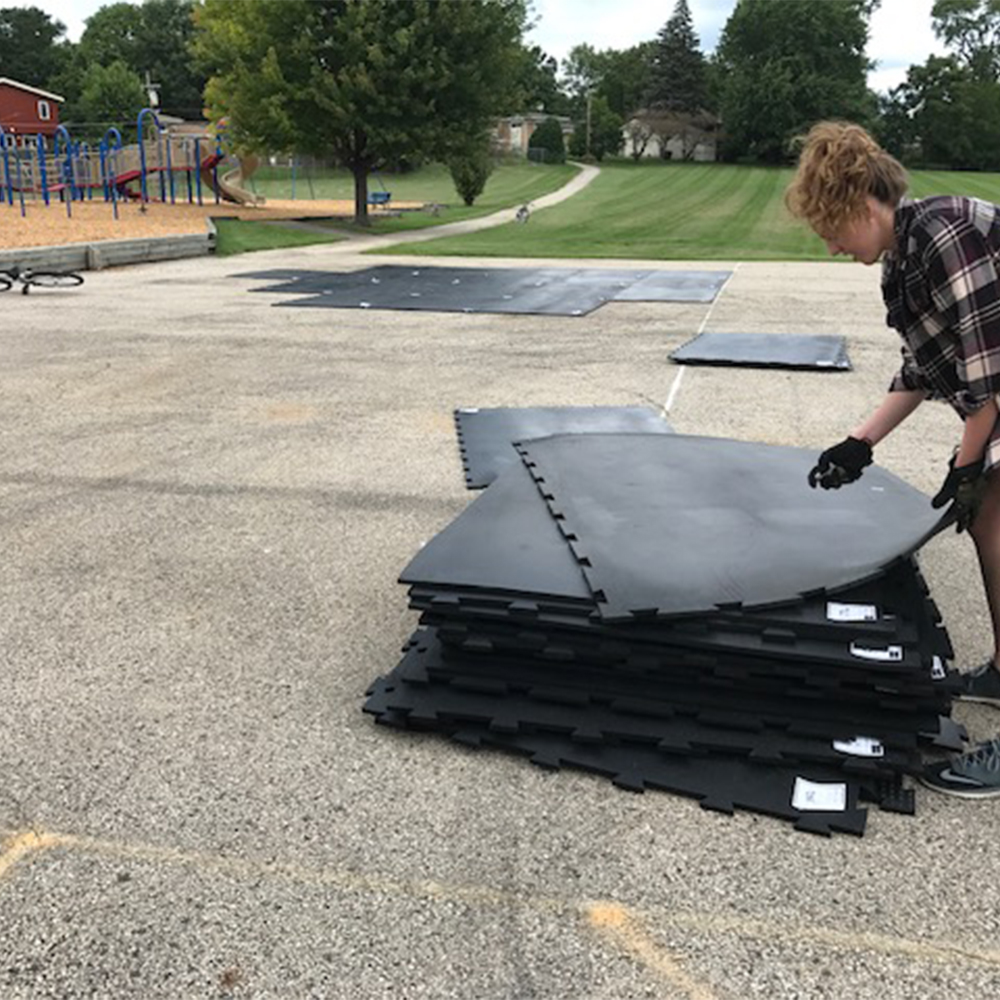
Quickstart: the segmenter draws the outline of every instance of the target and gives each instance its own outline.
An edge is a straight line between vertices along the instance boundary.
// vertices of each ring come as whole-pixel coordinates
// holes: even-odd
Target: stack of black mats
[[[867,803],[912,814],[915,800],[907,778],[922,766],[922,749],[961,750],[965,732],[948,717],[957,677],[948,666],[953,650],[912,554],[940,525],[925,496],[876,466],[849,489],[812,491],[806,483],[813,451],[661,433],[565,435],[518,443],[519,462],[507,464],[485,492],[419,552],[400,577],[421,620],[397,668],[372,684],[364,709],[385,726],[441,732],[467,746],[504,748],[547,768],[576,767],[605,776],[624,789],[663,789],[697,799],[704,807],[729,813],[738,808],[782,818],[807,831],[864,833]]]

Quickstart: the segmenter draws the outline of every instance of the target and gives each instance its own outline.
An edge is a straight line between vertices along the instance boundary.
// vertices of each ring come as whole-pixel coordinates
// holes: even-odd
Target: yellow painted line
[[[676,957],[667,950],[654,942],[634,914],[621,905],[611,902],[598,902],[587,905],[584,910],[587,921],[598,933],[634,957],[645,967],[657,973],[688,1000],[716,1000],[716,995],[710,987],[691,976]]]
[[[0,847],[0,881],[23,858],[37,851],[53,846],[57,839],[48,834],[31,830],[9,834]]]
[[[821,926],[801,926],[789,927],[778,923],[713,915],[683,914],[671,913],[662,917],[665,923],[711,936],[730,935],[779,943],[812,944],[835,949],[874,953],[935,963],[983,965],[1000,968],[1000,950],[967,946],[939,940],[916,940],[870,932],[841,931]]]
[[[869,932],[843,931],[821,926],[786,925],[781,922],[670,910],[639,910],[614,901],[585,901],[526,893],[479,885],[464,885],[428,879],[389,878],[344,870],[313,868],[286,860],[258,861],[142,843],[106,840],[68,834],[0,829],[0,838],[7,838],[0,848],[0,878],[23,857],[37,850],[56,847],[140,862],[177,865],[247,879],[271,878],[333,888],[359,894],[371,893],[477,906],[517,907],[575,919],[583,918],[591,927],[665,975],[685,975],[675,959],[650,940],[643,927],[658,926],[677,928],[710,937],[730,936],[790,946],[806,944],[847,951],[875,953],[937,964],[981,965],[1000,969],[1000,950],[938,940],[917,940]],[[691,980],[686,989],[707,989]],[[691,998],[712,995],[691,992]]]

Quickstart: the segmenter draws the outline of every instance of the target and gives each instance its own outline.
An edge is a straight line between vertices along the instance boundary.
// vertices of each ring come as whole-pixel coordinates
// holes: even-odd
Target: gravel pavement
[[[273,267],[342,270],[386,263],[334,245],[224,259],[200,259],[90,273],[81,290],[4,296],[0,346],[0,658],[0,998],[483,998],[663,998],[667,1000],[985,998],[1000,995],[1000,801],[967,804],[918,789],[915,819],[872,810],[865,838],[817,838],[758,815],[720,816],[669,794],[629,795],[588,774],[545,772],[521,760],[376,727],[360,710],[367,684],[392,668],[416,620],[395,577],[414,552],[468,504],[450,415],[457,406],[665,405],[677,431],[815,448],[838,441],[880,397],[898,361],[896,336],[884,326],[876,271],[849,263],[739,264],[715,304],[612,303],[583,318],[278,308],[244,273]],[[845,334],[855,371],[845,374],[674,367],[667,353],[701,331]],[[990,636],[970,541],[948,534],[929,543],[921,562],[966,667],[986,653]],[[949,409],[928,404],[877,451],[878,461],[926,492],[935,489],[960,428]],[[961,706],[956,713],[980,737],[1000,728],[1000,712]],[[565,266],[630,266],[630,262],[570,261]]]

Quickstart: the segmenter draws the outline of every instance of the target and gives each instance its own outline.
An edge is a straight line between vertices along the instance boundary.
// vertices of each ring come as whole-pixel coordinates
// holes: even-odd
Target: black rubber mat
[[[457,518],[440,532],[417,553],[400,575],[400,582],[466,587],[481,591],[550,596],[583,607],[587,613],[593,610],[593,598],[577,562],[551,517],[527,469],[519,462],[510,467]]]
[[[233,276],[279,280],[261,291],[310,296],[278,304],[292,306],[488,313],[540,314],[582,316],[611,300],[682,302],[712,302],[730,272],[639,271],[584,268],[490,268],[418,267],[383,265],[349,273],[279,270],[275,272],[250,272]]]
[[[846,371],[852,368],[847,352],[845,339],[841,336],[728,333],[702,333],[669,355],[673,361],[681,364],[779,368],[826,371]]]
[[[671,426],[651,408],[642,406],[622,407],[593,406],[589,407],[565,407],[502,408],[461,408],[454,411],[457,436],[468,489],[484,488],[494,481],[500,472],[512,465],[522,464],[513,442],[560,434],[609,433],[673,433]]]
[[[866,700],[834,698],[827,692],[814,692],[808,697],[801,691],[776,693],[745,682],[703,672],[651,671],[645,665],[611,670],[588,664],[542,661],[529,656],[489,653],[440,643],[440,655],[426,660],[431,679],[466,684],[484,683],[501,692],[530,692],[540,697],[577,704],[581,698],[599,700],[627,713],[668,717],[678,711],[693,713],[703,722],[740,729],[758,729],[765,725],[783,726],[790,731],[818,735],[825,739],[839,738],[846,720],[857,730],[881,739],[885,745],[908,750],[917,748],[919,738],[939,746],[942,732],[941,719],[950,704],[945,690],[936,706],[915,710],[906,702],[887,692]],[[437,642],[437,630],[431,629],[418,634],[429,635]]]
[[[919,754],[880,747],[878,756],[856,756],[836,745],[852,741],[858,735],[852,721],[844,719],[840,741],[797,735],[782,727],[768,726],[742,730],[699,722],[695,715],[675,712],[667,718],[623,712],[590,698],[574,704],[539,697],[535,694],[477,690],[458,682],[431,683],[429,668],[441,664],[441,650],[432,632],[421,634],[416,644],[408,649],[398,667],[386,677],[379,709],[405,713],[410,721],[438,728],[456,723],[473,722],[484,724],[496,732],[544,731],[565,733],[577,742],[600,743],[627,741],[652,744],[667,752],[688,754],[712,751],[730,752],[773,763],[821,762],[856,774],[887,770],[914,772],[920,768]]]
[[[858,484],[835,491],[810,490],[806,475],[815,462],[815,451],[684,435],[591,435],[550,437],[518,446],[580,566],[605,621],[645,616],[709,613],[718,608],[777,604],[840,588],[876,576],[891,562],[916,550],[942,523],[926,496],[883,469],[871,466]]]
[[[571,736],[548,732],[505,732],[468,722],[440,727],[440,731],[469,747],[488,746],[531,757],[532,763],[548,769],[575,768],[607,777],[617,786],[628,791],[663,790],[695,799],[705,808],[732,815],[736,809],[765,814],[792,822],[797,829],[829,836],[834,831],[863,835],[868,813],[859,806],[861,778],[847,775],[836,767],[813,763],[789,764],[752,761],[746,757],[714,753],[691,755],[664,752],[658,745],[628,744],[595,744],[574,740]],[[439,728],[434,720],[427,723],[407,712],[387,708],[396,686],[388,679],[374,684],[364,710],[374,715],[378,723],[398,728]],[[843,799],[843,809],[806,811],[793,806],[797,788],[802,782],[838,789]]]

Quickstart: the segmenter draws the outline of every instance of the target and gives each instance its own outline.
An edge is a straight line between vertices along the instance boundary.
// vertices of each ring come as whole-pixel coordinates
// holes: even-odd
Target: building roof
[[[37,95],[43,98],[60,102],[64,102],[65,98],[59,95],[34,87],[27,85],[6,77],[0,77],[0,86],[6,85],[21,90]]]

